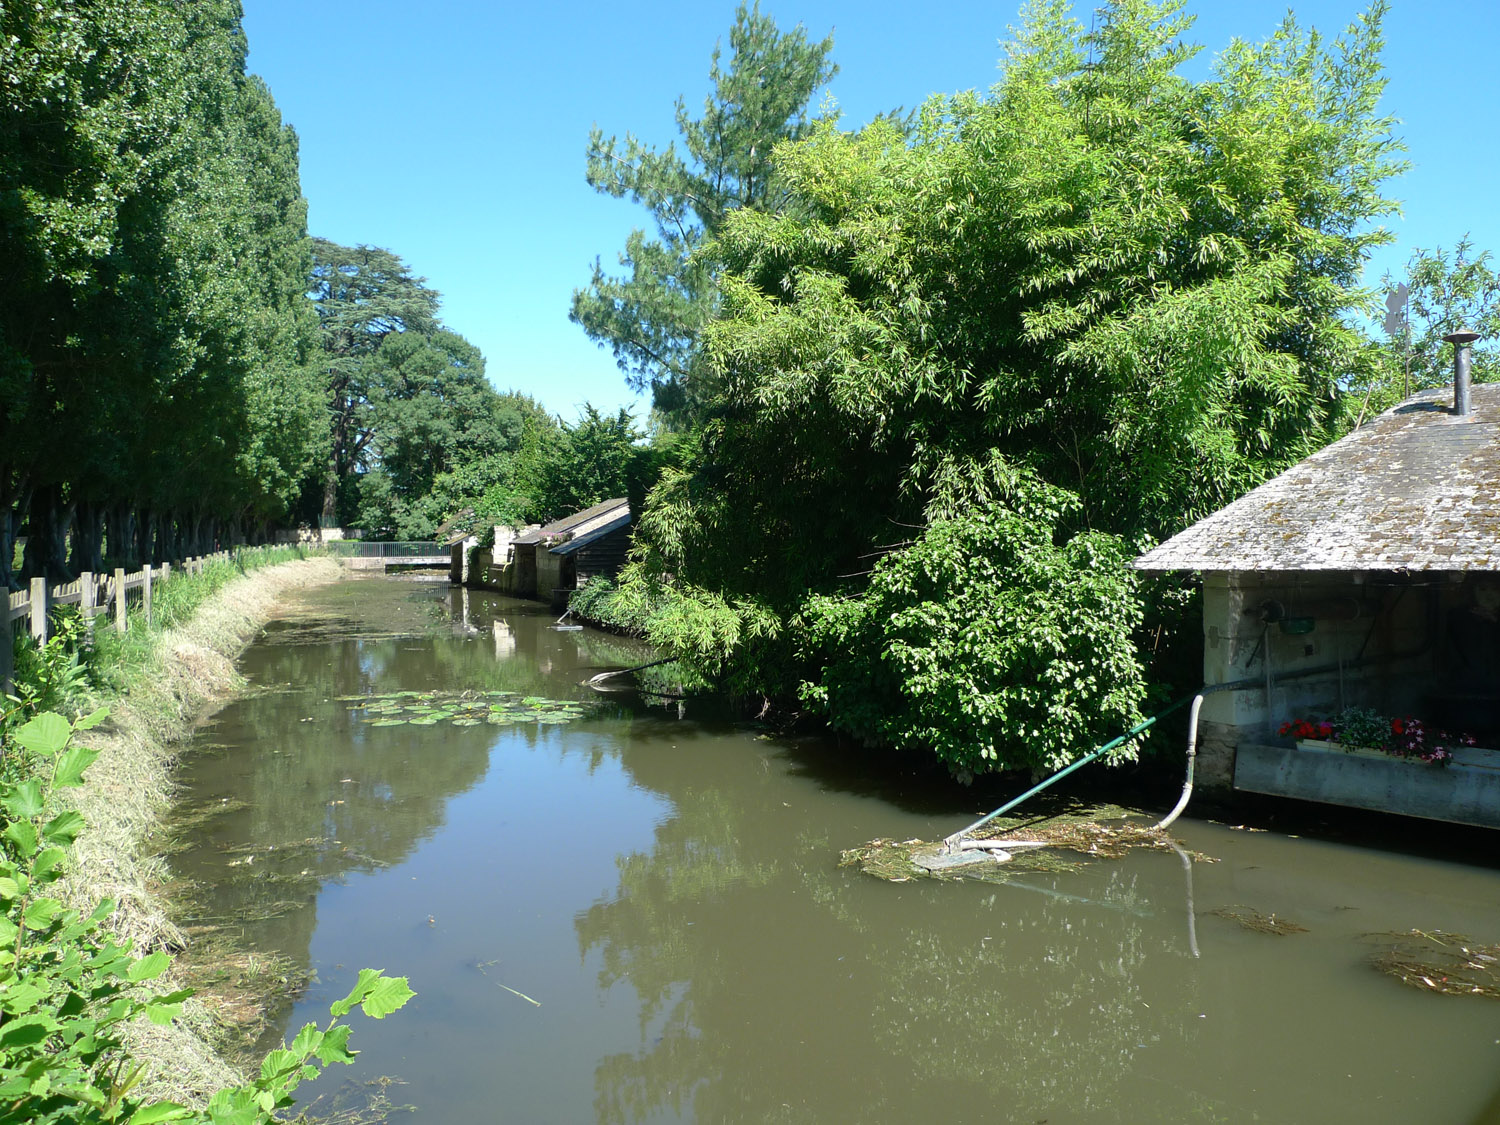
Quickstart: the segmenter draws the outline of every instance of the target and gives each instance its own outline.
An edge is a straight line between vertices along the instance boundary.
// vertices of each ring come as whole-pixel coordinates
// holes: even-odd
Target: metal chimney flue
[[[1478,333],[1469,329],[1461,329],[1443,337],[1444,341],[1454,344],[1454,396],[1453,415],[1458,416],[1465,416],[1471,413],[1471,375],[1472,353],[1471,344],[1480,337]]]

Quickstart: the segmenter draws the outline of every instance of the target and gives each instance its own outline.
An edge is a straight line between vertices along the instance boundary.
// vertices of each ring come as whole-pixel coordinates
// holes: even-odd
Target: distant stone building
[[[1472,387],[1472,411],[1463,415],[1447,402],[1449,390],[1420,393],[1140,557],[1134,564],[1144,571],[1197,571],[1203,576],[1204,683],[1255,682],[1207,696],[1202,713],[1199,777],[1203,784],[1500,827],[1500,753],[1462,750],[1449,768],[1295,745],[1277,732],[1289,719],[1331,717],[1346,707],[1370,707],[1386,715],[1417,717],[1431,726],[1476,734],[1482,746],[1500,747],[1500,384]]]
[[[476,552],[469,573],[469,583],[522,597],[533,598],[560,606],[580,584],[597,575],[614,576],[622,565],[630,542],[631,515],[627,498],[615,498],[547,524],[524,529],[518,533],[509,528],[497,528],[494,548]]]

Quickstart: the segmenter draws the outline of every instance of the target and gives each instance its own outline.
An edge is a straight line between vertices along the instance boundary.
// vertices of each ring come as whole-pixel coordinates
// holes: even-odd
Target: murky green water
[[[311,966],[319,980],[288,1014],[292,1026],[321,1015],[362,965],[408,975],[420,996],[386,1022],[357,1021],[358,1063],[312,1089],[395,1076],[390,1095],[419,1122],[1362,1122],[1472,1122],[1500,1119],[1500,1002],[1425,994],[1372,971],[1366,933],[1420,928],[1500,941],[1500,878],[1492,849],[1469,864],[1183,821],[1180,836],[1220,862],[1184,868],[1175,855],[1141,854],[1067,874],[1032,874],[1011,885],[884,883],[836,865],[839,850],[878,836],[940,838],[983,810],[962,793],[903,792],[898,781],[860,779],[857,764],[820,742],[777,743],[751,729],[588,691],[579,681],[637,658],[629,643],[589,631],[557,632],[540,606],[475,596],[394,580],[372,579],[309,595],[302,618],[274,628],[243,660],[258,693],[215,716],[180,774],[198,808],[222,807],[175,869],[216,888],[205,914],[259,916],[241,925],[247,940]],[[440,688],[589,701],[589,716],[570,724],[371,726],[337,696]],[[1308,932],[1268,936],[1209,912],[1239,906],[1295,920]]]

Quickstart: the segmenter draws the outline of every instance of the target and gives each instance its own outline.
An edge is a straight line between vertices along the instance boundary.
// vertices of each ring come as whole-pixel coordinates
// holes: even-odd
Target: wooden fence
[[[232,555],[224,551],[205,556],[189,558],[178,564],[175,571],[171,562],[129,573],[122,568],[115,569],[112,574],[83,573],[76,581],[52,585],[42,578],[33,578],[27,589],[7,594],[0,588],[0,597],[5,598],[5,612],[0,613],[0,687],[6,694],[12,689],[13,631],[19,621],[27,620],[29,632],[40,646],[48,637],[48,609],[60,605],[78,605],[90,629],[94,628],[94,617],[103,614],[112,615],[114,628],[121,633],[128,629],[130,604],[138,606],[145,624],[152,624],[153,589],[169,580],[173,574],[197,574],[210,562],[228,562]]]

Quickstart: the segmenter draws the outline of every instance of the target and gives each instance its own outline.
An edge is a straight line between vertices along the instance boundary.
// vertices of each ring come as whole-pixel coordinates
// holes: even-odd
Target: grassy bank
[[[204,711],[230,698],[242,684],[234,660],[271,614],[278,599],[295,590],[338,580],[343,570],[337,561],[289,549],[247,553],[235,562],[210,565],[201,574],[176,576],[159,590],[152,627],[136,620],[124,635],[100,628],[88,661],[92,682],[88,704],[110,707],[109,722],[80,736],[78,742],[100,751],[82,789],[70,791],[72,804],[87,819],[89,830],[79,838],[66,892],[79,905],[111,897],[120,903],[111,925],[123,936],[133,939],[138,954],[150,949],[180,950],[184,939],[169,920],[160,892],[166,874],[161,860],[149,854],[148,840],[169,805],[174,748]],[[131,1055],[148,1064],[144,1084],[155,1096],[200,1103],[208,1093],[240,1079],[215,1049],[212,1016],[201,1004],[191,1004],[184,1018],[165,1028],[147,1024],[131,1027]]]

